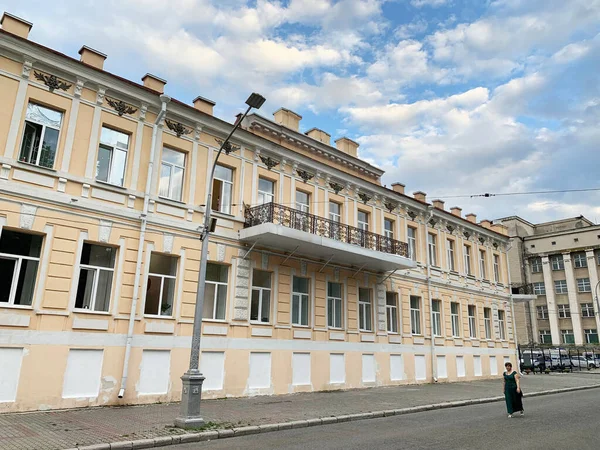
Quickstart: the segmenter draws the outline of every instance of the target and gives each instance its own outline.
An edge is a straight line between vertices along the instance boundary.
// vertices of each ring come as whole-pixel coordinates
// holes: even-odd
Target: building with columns
[[[462,215],[458,206],[447,210],[439,199],[428,204],[425,192],[406,195],[403,184],[381,185],[382,170],[359,158],[357,142],[342,136],[332,144],[330,134],[315,128],[303,133],[300,115],[281,107],[271,118],[249,114],[233,137],[233,151],[220,158],[212,187],[206,177],[221,143],[233,125],[213,115],[214,102],[198,95],[190,105],[164,95],[165,79],[146,73],[139,84],[105,71],[103,53],[83,45],[76,59],[29,40],[30,23],[5,12],[0,22],[0,320],[0,412],[173,401],[181,398],[181,376],[188,368],[200,253],[199,231],[206,208],[211,207],[218,224],[211,235],[203,316],[201,369],[206,378],[202,393],[207,398],[300,392],[426,382],[468,380],[497,376],[515,352],[507,257],[508,239],[505,226]],[[212,205],[204,205],[208,189],[214,190]]]
[[[537,343],[558,345],[569,344],[581,345],[598,344],[598,332],[600,324],[599,306],[595,291],[598,285],[600,269],[600,227],[582,216],[543,223],[533,224],[517,216],[499,219],[508,229],[511,240],[511,246],[509,251],[510,273],[515,301],[515,311],[518,340],[520,344]]]

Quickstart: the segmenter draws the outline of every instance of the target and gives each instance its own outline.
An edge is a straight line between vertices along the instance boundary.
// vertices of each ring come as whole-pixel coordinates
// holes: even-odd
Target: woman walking
[[[520,376],[517,372],[512,370],[512,364],[508,361],[505,365],[506,370],[503,374],[504,384],[504,392],[507,410],[509,418],[512,418],[514,413],[518,412],[522,415],[524,415],[524,411],[522,403],[522,394],[520,386]]]

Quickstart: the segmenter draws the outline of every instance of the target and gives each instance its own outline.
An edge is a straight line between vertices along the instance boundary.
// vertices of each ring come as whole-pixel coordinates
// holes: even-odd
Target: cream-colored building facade
[[[519,344],[550,344],[554,345],[573,344],[580,346],[598,344],[598,332],[600,325],[599,305],[595,293],[600,275],[600,226],[581,216],[537,224],[533,224],[517,216],[512,216],[500,220],[508,229],[511,240],[509,254],[511,278],[515,296],[515,319]],[[527,292],[519,296],[519,290],[525,287]]]
[[[83,45],[77,60],[28,40],[31,24],[5,12],[0,33],[0,398],[0,412],[171,401],[181,398],[181,376],[188,368],[200,252],[199,229],[205,208],[208,169],[232,125],[213,116],[213,102],[198,96],[190,106],[163,94],[166,81],[147,73],[139,85],[102,70],[106,55]],[[282,107],[271,120],[255,113],[248,116],[232,140],[238,149],[220,158],[213,187],[213,211],[218,223],[210,241],[201,354],[204,398],[286,393],[399,384],[467,380],[497,376],[515,351],[506,251],[509,242],[504,226],[462,215],[459,207],[446,211],[442,201],[427,202],[423,192],[408,196],[399,182],[390,189],[381,184],[382,171],[357,157],[358,144],[344,137],[331,144],[329,133],[316,129],[300,133],[300,116]]]

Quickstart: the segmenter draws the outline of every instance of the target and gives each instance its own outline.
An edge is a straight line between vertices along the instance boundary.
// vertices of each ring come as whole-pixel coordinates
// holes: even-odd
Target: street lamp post
[[[201,243],[201,254],[194,319],[189,370],[181,377],[183,386],[180,413],[175,420],[175,426],[183,428],[193,428],[201,426],[204,422],[200,414],[200,409],[202,385],[205,378],[199,370],[199,363],[203,308],[206,277],[209,237],[210,232],[214,231],[211,226],[211,204],[213,179],[217,162],[224,149],[227,154],[232,150],[230,139],[243,120],[252,108],[258,109],[265,103],[265,98],[258,94],[252,93],[245,103],[249,106],[244,114],[238,119],[230,133],[221,145],[212,166],[209,180],[207,196],[205,204],[204,222],[200,237]]]

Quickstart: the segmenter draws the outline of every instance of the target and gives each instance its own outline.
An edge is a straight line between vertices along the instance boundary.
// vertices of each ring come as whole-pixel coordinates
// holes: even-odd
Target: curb
[[[334,416],[312,419],[298,420],[289,422],[240,427],[236,428],[183,434],[175,436],[168,436],[130,441],[97,444],[86,446],[80,446],[68,450],[104,450],[141,449],[195,442],[206,441],[264,433],[354,421],[417,413],[434,410],[497,402],[504,400],[504,395],[484,398],[454,401],[389,410]],[[524,394],[527,398],[585,390],[600,388],[600,384],[565,388],[541,391]]]

